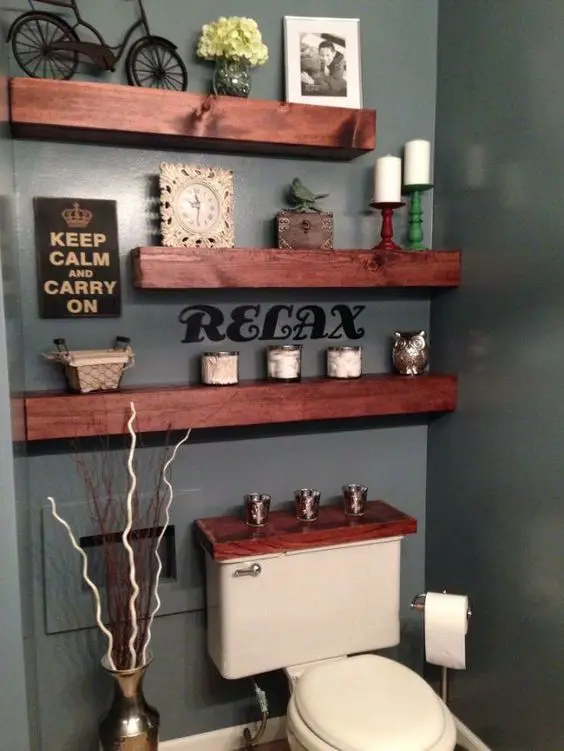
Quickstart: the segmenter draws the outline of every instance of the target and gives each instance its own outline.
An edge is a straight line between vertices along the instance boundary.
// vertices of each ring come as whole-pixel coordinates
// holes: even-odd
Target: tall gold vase
[[[158,711],[146,702],[142,687],[143,679],[150,661],[144,666],[131,670],[111,670],[103,659],[102,664],[104,668],[114,679],[114,695],[112,704],[108,712],[102,719],[99,726],[99,751],[157,751],[160,719]]]

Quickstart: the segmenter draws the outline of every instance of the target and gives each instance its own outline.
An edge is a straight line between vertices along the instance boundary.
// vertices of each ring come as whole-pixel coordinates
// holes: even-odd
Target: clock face
[[[220,217],[220,200],[215,190],[204,182],[194,181],[189,183],[179,192],[176,203],[177,215],[184,228],[188,231],[197,233],[206,232],[212,230],[218,222]]]

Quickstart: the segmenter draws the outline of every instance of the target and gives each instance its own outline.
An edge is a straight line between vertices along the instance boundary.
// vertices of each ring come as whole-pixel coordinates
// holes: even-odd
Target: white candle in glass
[[[380,158],[376,160],[375,169],[375,177],[374,202],[381,203],[399,203],[401,200],[401,158],[388,155]]]
[[[430,159],[431,155],[430,148],[430,142],[422,139],[418,139],[410,141],[405,144],[404,163],[404,186],[419,185],[428,185],[431,183],[430,170]]]

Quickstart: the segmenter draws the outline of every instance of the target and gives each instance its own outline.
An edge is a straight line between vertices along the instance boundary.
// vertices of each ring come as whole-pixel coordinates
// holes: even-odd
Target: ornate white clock
[[[233,215],[233,171],[207,166],[175,164],[163,162],[160,167],[160,192],[162,237],[163,245],[169,247],[234,247]]]

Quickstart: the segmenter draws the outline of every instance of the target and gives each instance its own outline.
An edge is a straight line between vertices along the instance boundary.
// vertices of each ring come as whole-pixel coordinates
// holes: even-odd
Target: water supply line
[[[264,734],[269,716],[268,702],[265,693],[258,685],[255,679],[252,679],[252,681],[258,705],[261,712],[261,724],[253,737],[250,729],[246,727],[243,732],[244,750],[248,751],[256,746]]]

